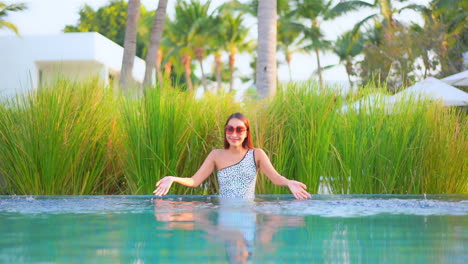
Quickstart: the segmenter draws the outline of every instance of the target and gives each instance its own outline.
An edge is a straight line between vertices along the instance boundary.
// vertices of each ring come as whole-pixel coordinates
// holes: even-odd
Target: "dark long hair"
[[[253,149],[254,147],[252,140],[251,131],[249,121],[247,117],[244,114],[237,112],[228,117],[227,122],[226,120],[225,126],[225,128],[230,120],[235,118],[241,120],[244,124],[246,128],[246,131],[247,135],[243,142],[242,141],[242,145],[244,148]],[[226,134],[224,130],[224,148],[227,149],[231,146],[230,145],[226,138]]]

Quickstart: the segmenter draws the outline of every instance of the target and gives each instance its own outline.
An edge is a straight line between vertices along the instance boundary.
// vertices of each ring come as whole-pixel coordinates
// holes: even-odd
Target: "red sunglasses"
[[[234,133],[235,130],[237,134],[241,134],[245,132],[247,129],[245,127],[241,126],[234,127],[232,126],[226,126],[225,129],[226,134],[230,135]]]

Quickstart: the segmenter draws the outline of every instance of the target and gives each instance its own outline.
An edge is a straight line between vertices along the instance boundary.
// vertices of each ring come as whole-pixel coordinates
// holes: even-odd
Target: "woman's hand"
[[[156,187],[158,187],[152,192],[157,196],[162,196],[167,194],[174,180],[173,176],[167,176],[163,178],[156,183]]]
[[[292,180],[288,180],[288,184],[287,185],[291,192],[292,192],[296,199],[306,199],[311,197],[311,193],[310,195],[306,190],[306,188],[307,188],[305,184],[301,182]]]

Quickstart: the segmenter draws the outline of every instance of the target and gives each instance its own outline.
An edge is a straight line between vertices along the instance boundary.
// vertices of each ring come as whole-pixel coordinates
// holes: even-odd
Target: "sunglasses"
[[[225,129],[226,134],[230,135],[234,133],[235,130],[237,134],[241,134],[245,132],[247,129],[245,127],[241,126],[234,127],[232,126],[226,126]]]

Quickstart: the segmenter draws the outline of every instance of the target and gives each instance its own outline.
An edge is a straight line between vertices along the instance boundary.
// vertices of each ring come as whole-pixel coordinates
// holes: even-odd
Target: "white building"
[[[21,91],[35,89],[48,82],[58,78],[74,80],[84,78],[97,77],[107,84],[111,81],[119,81],[123,53],[123,48],[100,34],[94,32],[90,33],[64,33],[57,35],[18,36],[0,36],[0,96],[9,96]],[[133,73],[133,78],[141,83],[144,77],[145,63],[142,59],[135,57]]]

